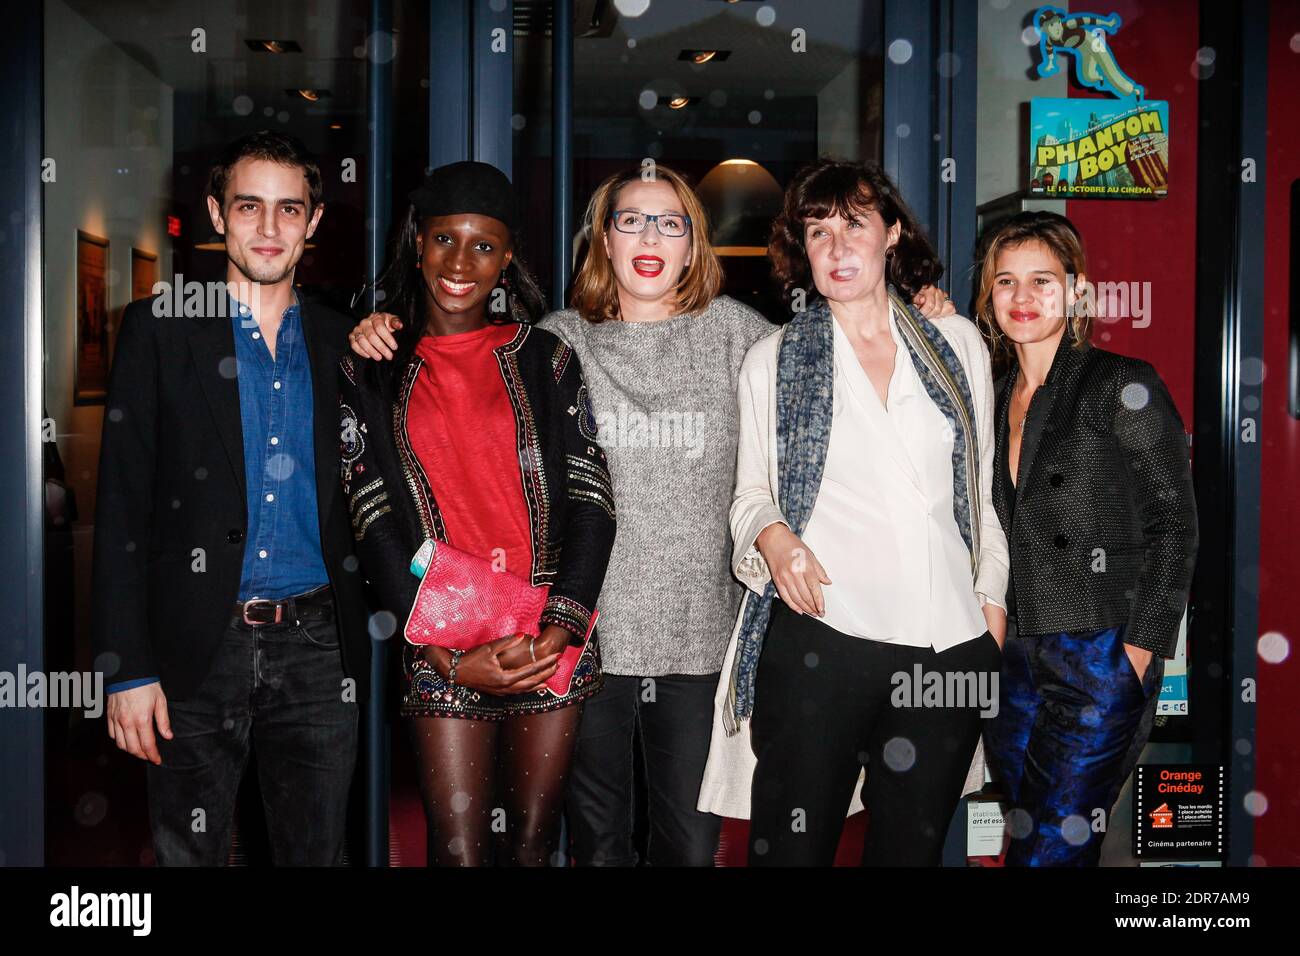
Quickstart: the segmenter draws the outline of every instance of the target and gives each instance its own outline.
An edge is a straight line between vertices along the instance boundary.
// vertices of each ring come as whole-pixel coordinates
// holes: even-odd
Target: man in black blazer
[[[120,748],[147,761],[151,827],[158,864],[220,865],[228,856],[236,792],[251,755],[255,758],[266,809],[272,857],[277,864],[330,865],[341,860],[348,793],[356,759],[359,705],[368,692],[369,643],[362,585],[340,483],[337,368],[352,322],[340,313],[300,300],[293,286],[295,268],[323,213],[320,171],[300,141],[265,130],[232,143],[212,172],[207,206],[214,226],[227,240],[226,282],[175,290],[129,305],[123,317],[108,386],[96,511],[93,593],[97,668],[106,673],[109,733]]]

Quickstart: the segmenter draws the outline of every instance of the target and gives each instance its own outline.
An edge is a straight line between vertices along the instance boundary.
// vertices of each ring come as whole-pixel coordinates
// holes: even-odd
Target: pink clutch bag
[[[411,572],[422,578],[404,630],[405,639],[413,645],[430,645],[465,651],[504,636],[520,633],[538,636],[541,629],[539,621],[549,593],[549,586],[533,587],[527,580],[510,572],[493,570],[491,562],[428,538],[411,561]],[[581,647],[569,645],[561,655],[556,672],[546,683],[546,688],[559,697],[567,693],[576,663],[590,638],[590,628]]]

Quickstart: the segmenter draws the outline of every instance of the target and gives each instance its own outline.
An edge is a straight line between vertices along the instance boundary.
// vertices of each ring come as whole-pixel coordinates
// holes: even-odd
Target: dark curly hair
[[[783,297],[789,302],[795,289],[812,289],[811,269],[804,241],[804,225],[810,219],[824,219],[836,213],[845,219],[877,211],[887,227],[902,223],[899,238],[885,265],[885,280],[895,287],[905,301],[910,301],[923,286],[936,284],[945,269],[930,241],[888,175],[875,163],[860,163],[823,158],[799,170],[785,193],[782,213],[774,220],[768,250],[775,280],[780,284]]]

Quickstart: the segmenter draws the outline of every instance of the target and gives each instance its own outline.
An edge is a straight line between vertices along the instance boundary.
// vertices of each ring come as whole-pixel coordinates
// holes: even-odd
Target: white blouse
[[[891,310],[889,329],[897,348],[884,406],[837,318],[834,322],[833,419],[822,482],[802,540],[825,569],[832,584],[823,586],[825,614],[821,621],[836,630],[855,637],[944,650],[985,633],[986,625],[973,585],[970,556],[953,513],[953,429],[926,391],[897,328],[897,319]]]

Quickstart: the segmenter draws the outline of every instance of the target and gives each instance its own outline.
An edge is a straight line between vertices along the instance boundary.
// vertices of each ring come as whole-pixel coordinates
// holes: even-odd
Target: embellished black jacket
[[[1068,332],[1062,339],[1045,382],[1031,400],[1024,430],[1016,485],[1012,491],[1008,466],[1008,404],[1019,372],[1015,363],[999,385],[996,404],[996,446],[993,499],[1007,536],[1011,558],[1011,593],[1019,632],[1030,634],[1091,630],[1126,624],[1125,642],[1165,657],[1172,657],[1193,573],[1198,537],[1197,514],[1183,423],[1164,384],[1150,363],[1093,347],[1072,348]]]
[[[512,340],[494,350],[516,422],[517,449],[530,530],[533,560],[529,579],[534,586],[551,585],[540,623],[558,625],[582,637],[590,628],[615,535],[615,510],[605,454],[596,440],[596,423],[578,360],[570,348],[550,332],[522,324]],[[350,355],[340,361],[341,476],[362,572],[374,587],[382,606],[404,626],[420,582],[409,570],[411,559],[425,538],[447,541],[441,513],[428,479],[410,443],[407,427],[408,402],[423,361],[417,354],[402,368]]]

